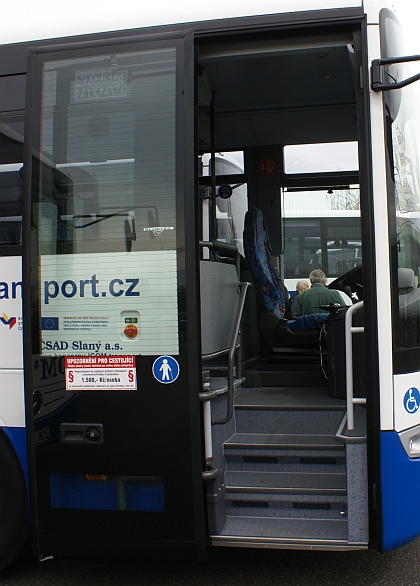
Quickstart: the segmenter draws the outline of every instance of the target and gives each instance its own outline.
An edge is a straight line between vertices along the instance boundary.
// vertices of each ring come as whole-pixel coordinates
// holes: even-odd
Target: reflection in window
[[[158,50],[87,57],[77,60],[52,61],[44,66],[40,142],[41,162],[34,171],[34,184],[38,185],[37,225],[46,229],[38,231],[42,253],[85,253],[175,249],[175,49]]]
[[[420,88],[418,82],[399,90],[386,92],[385,98],[388,127],[390,138],[388,144],[393,146],[388,154],[390,166],[391,187],[390,194],[393,212],[390,217],[392,273],[393,277],[394,343],[397,349],[412,348],[420,345],[420,202],[420,190],[420,114],[418,106],[420,99]],[[406,54],[402,45],[403,37],[398,25],[392,18],[385,18],[383,22],[386,35],[387,55],[398,56]],[[408,65],[393,65],[388,68],[388,73],[398,81],[414,73]],[[410,363],[411,358],[404,359],[400,364],[399,358],[395,363],[396,372],[418,370],[418,359],[413,354],[414,362]]]
[[[240,254],[244,255],[243,244],[243,238],[244,220],[246,212],[248,208],[248,195],[246,183],[229,183],[232,190],[232,195],[228,196],[219,195],[216,200],[217,240],[231,244],[235,244],[238,248]],[[236,152],[216,153],[216,162],[217,190],[218,194],[221,183],[225,187],[222,176],[235,175],[240,175],[244,173],[244,168],[243,151],[234,151]],[[211,158],[210,154],[206,153],[199,157],[199,172],[200,176],[205,177],[211,175]],[[202,186],[201,191],[204,203],[210,196],[211,186]],[[203,214],[204,224],[208,224],[209,220],[206,215],[205,211],[207,206],[204,205]],[[204,236],[203,239],[208,241],[208,237]]]
[[[38,81],[40,109],[39,128],[34,120],[32,175],[32,245],[33,290],[41,293],[32,299],[33,307],[35,353],[96,353],[142,355],[179,354],[178,299],[178,265],[176,238],[176,202],[177,180],[175,164],[176,154],[176,47],[133,52],[129,44],[127,53],[113,45],[114,54],[109,54],[110,47],[76,51],[72,60],[59,51],[39,60]]]

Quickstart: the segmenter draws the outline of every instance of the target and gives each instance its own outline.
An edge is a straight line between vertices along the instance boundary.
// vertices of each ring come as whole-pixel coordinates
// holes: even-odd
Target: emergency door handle
[[[98,423],[60,423],[60,440],[62,443],[75,444],[103,444],[104,442],[103,425]]]

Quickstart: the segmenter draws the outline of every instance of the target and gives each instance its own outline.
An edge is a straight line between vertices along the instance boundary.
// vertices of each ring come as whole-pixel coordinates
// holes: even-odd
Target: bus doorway
[[[242,32],[215,39],[209,35],[197,40],[199,59],[197,136],[199,147],[198,197],[201,209],[201,277],[203,369],[206,388],[214,390],[217,396],[209,395],[208,431],[212,434],[210,461],[220,474],[207,488],[208,518],[213,546],[343,549],[366,548],[369,542],[369,522],[365,396],[363,288],[362,257],[366,235],[361,222],[361,209],[368,203],[366,169],[360,161],[366,146],[360,138],[363,125],[359,76],[361,58],[358,26],[308,31],[274,30],[262,34]],[[326,320],[313,332],[294,318],[288,306],[289,293],[294,293],[298,279],[308,279],[312,269],[321,269],[341,300],[336,313],[320,308]],[[345,315],[355,303],[354,324],[360,328],[352,346],[355,368],[347,366],[345,351]],[[349,426],[345,376],[347,367],[354,371],[354,403]],[[260,218],[254,243],[248,240],[254,217]],[[236,337],[235,317],[241,314],[240,336]],[[230,335],[222,335],[230,322]]]

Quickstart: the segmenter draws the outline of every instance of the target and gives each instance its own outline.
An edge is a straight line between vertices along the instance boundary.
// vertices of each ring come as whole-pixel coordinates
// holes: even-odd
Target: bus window
[[[0,247],[10,246],[15,247],[21,244],[22,197],[23,193],[23,136],[18,133],[20,130],[23,134],[23,122],[17,117],[5,117],[0,119]]]
[[[223,176],[238,175],[243,175],[244,171],[244,160],[243,151],[216,153],[216,188],[218,195],[216,199],[216,208],[217,240],[231,244],[235,244],[238,248],[240,254],[244,255],[243,242],[244,216],[248,208],[248,194],[247,185],[238,178],[238,183],[229,183],[231,190],[231,195],[224,196],[223,189],[220,189],[221,185],[224,187],[228,184],[223,183]],[[199,173],[201,177],[208,177],[211,173],[211,156],[208,152],[200,156],[199,167]],[[204,195],[204,202],[206,198],[205,193],[206,188],[202,188]],[[203,216],[207,206],[203,205]],[[207,224],[206,219],[202,224]]]
[[[286,174],[297,174],[320,173],[354,171],[358,170],[358,146],[356,141],[349,142],[326,143],[310,144],[288,145],[284,146],[284,170]]]
[[[390,228],[393,293],[393,302],[395,330],[394,337],[394,369],[395,373],[410,372],[418,369],[418,357],[411,351],[420,346],[420,200],[420,149],[419,138],[420,134],[419,89],[418,84],[411,84],[401,90],[387,92],[386,101],[386,115],[389,141],[388,159],[390,176],[389,193]],[[384,17],[382,22],[386,35],[387,55],[399,56],[405,54],[403,47],[399,46],[401,36],[398,24],[392,18]],[[398,72],[398,78],[407,77],[409,73],[405,64]]]
[[[42,269],[40,281],[46,284],[40,299],[43,323],[52,316],[64,322],[47,337],[59,341],[55,349],[41,341],[43,354],[52,354],[59,350],[91,352],[99,328],[106,330],[95,352],[134,354],[178,353],[179,348],[177,311],[176,210],[177,179],[175,166],[176,48],[93,55],[82,55],[77,59],[58,58],[41,64],[39,70],[44,90],[40,99],[40,126],[34,149],[38,156],[32,163],[33,250],[37,246]],[[74,331],[90,340],[82,345],[72,338]],[[88,302],[96,301],[95,310]],[[39,284],[34,284],[34,290],[39,290]]]
[[[174,134],[173,118],[174,56],[170,49],[136,54],[125,54],[77,61],[62,61],[47,63],[43,73],[44,92],[41,110],[41,165],[36,183],[40,186],[39,211],[40,217],[53,213],[53,208],[47,209],[46,202],[57,206],[57,230],[49,232],[57,253],[109,253],[130,251],[175,249],[174,160],[173,152]],[[161,100],[156,104],[154,91],[159,85]],[[135,103],[142,103],[142,114],[132,108]],[[58,127],[67,129],[59,135],[53,130]]]
[[[284,276],[289,289],[294,289],[296,280],[307,278],[313,269],[323,269],[329,282],[362,263],[359,186],[355,185],[346,187],[317,188],[311,189],[283,188],[282,195],[284,252],[283,257]]]

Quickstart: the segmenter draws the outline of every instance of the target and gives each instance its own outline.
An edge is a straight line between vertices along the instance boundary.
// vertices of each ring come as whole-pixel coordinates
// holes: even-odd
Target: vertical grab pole
[[[212,94],[212,99],[210,105],[211,138],[211,144],[210,148],[211,152],[211,203],[210,210],[211,208],[210,219],[210,240],[217,240],[218,236],[216,209],[217,206],[216,201],[217,194],[216,193],[216,160],[215,143],[216,139],[215,134],[215,92],[213,89]]]
[[[364,333],[364,327],[352,327],[352,321],[353,313],[363,307],[363,301],[360,301],[347,309],[345,320],[345,346],[346,368],[346,385],[347,407],[347,430],[354,430],[354,404],[365,404],[367,399],[361,398],[354,398],[353,379],[353,359],[352,336],[355,333]]]
[[[212,442],[211,419],[211,405],[210,401],[205,401],[203,404],[204,433],[205,456],[206,462],[211,461],[213,457],[212,448]]]

